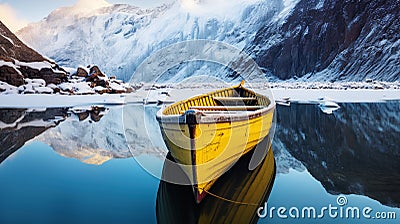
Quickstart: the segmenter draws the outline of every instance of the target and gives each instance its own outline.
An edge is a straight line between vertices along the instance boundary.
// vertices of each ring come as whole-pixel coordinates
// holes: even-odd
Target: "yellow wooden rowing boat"
[[[275,108],[275,103],[265,96],[254,92],[244,87],[244,80],[239,85],[215,91],[205,94],[193,97],[173,104],[161,110],[157,113],[157,117],[163,138],[172,156],[185,172],[193,186],[195,197],[198,203],[202,200],[217,178],[227,171],[241,156],[248,152],[256,145],[267,136],[271,127]]]

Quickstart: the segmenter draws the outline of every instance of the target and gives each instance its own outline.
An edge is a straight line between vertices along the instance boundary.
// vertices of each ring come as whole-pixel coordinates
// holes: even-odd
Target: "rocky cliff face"
[[[301,0],[292,11],[289,17],[280,23],[266,23],[264,27],[258,31],[253,43],[246,49],[253,54],[260,66],[281,79],[297,78],[301,77],[306,80],[318,80],[331,81],[352,80],[359,81],[369,78],[390,81],[400,80],[400,59],[399,55],[400,45],[400,1],[386,1],[382,0],[374,1],[317,0]]]
[[[27,46],[21,41],[0,21],[0,80],[8,83],[14,86],[19,86],[24,84],[24,78],[37,79],[44,79],[48,83],[53,83],[58,84],[66,80],[67,73],[55,63],[45,58],[34,50]]]

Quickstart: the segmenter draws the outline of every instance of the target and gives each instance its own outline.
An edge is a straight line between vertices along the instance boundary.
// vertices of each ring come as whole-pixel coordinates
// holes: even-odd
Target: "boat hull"
[[[272,125],[274,110],[269,110],[254,116],[226,122],[204,123],[193,122],[193,124],[187,123],[166,123],[160,122],[160,128],[165,142],[172,156],[180,165],[189,178],[193,186],[193,190],[198,203],[202,200],[215,181],[239,160],[238,159],[248,152],[267,136]]]

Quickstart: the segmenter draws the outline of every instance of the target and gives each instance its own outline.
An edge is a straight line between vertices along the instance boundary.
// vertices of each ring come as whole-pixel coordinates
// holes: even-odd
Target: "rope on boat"
[[[208,194],[216,198],[224,201],[227,202],[240,205],[257,206],[257,207],[261,205],[254,203],[242,202],[229,199],[223,197],[215,194],[206,190],[203,188],[198,188],[197,186],[197,188],[202,190]]]

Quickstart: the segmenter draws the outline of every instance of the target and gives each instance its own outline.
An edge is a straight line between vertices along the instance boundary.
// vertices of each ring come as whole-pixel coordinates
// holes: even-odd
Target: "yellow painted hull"
[[[275,107],[270,102],[264,106],[266,108],[260,107],[260,111],[244,112],[234,114],[215,112],[218,114],[205,115],[201,112],[196,112],[190,111],[190,107],[186,108],[191,114],[186,113],[182,115],[174,122],[164,115],[165,119],[159,118],[160,128],[165,142],[172,156],[181,166],[193,185],[197,203],[200,202],[216,180],[230,168],[242,156],[248,152],[256,145],[267,136],[271,127]],[[216,93],[214,92],[199,97],[200,99]],[[260,102],[265,102],[269,102],[263,98]],[[199,106],[199,104],[192,104],[192,106]],[[233,91],[238,92],[233,86]],[[191,123],[191,119],[196,121]],[[188,103],[187,101],[180,104]]]

